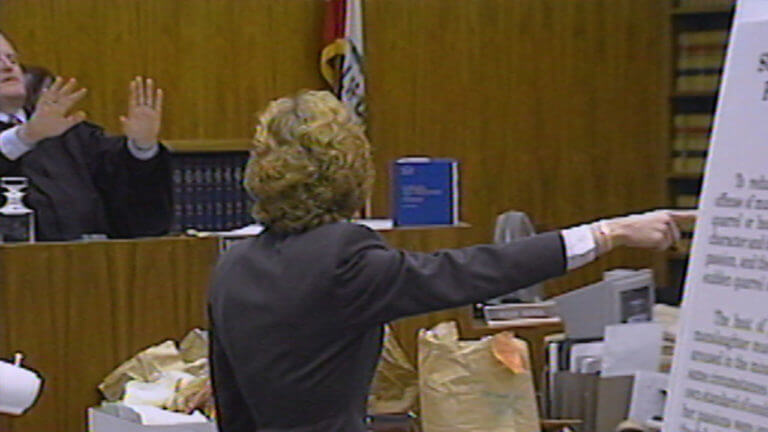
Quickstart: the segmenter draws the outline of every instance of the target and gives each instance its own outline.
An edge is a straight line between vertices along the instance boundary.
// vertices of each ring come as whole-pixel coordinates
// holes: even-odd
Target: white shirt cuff
[[[12,161],[17,159],[34,148],[34,144],[30,145],[23,142],[18,136],[18,132],[19,126],[15,126],[0,132],[0,152],[2,152],[5,157]]]
[[[152,158],[157,154],[159,150],[159,146],[157,143],[150,147],[146,148],[140,147],[134,143],[132,139],[128,139],[127,144],[128,151],[137,159],[142,160],[148,160]]]
[[[561,231],[565,246],[567,266],[567,270],[572,270],[582,266],[591,262],[597,257],[597,247],[590,224],[586,224],[566,229]]]

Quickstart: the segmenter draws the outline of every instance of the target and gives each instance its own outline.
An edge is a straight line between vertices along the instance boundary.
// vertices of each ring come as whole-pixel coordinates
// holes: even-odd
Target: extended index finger
[[[696,221],[698,214],[698,210],[669,210],[668,213],[673,220],[677,223],[691,223]]]

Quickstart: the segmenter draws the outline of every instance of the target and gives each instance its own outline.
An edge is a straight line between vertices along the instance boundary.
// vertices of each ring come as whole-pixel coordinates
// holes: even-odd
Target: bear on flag
[[[366,111],[364,61],[362,0],[326,0],[327,6],[325,19],[324,36],[325,47],[321,55],[321,73],[339,98],[343,102],[356,114],[361,123],[365,123]]]

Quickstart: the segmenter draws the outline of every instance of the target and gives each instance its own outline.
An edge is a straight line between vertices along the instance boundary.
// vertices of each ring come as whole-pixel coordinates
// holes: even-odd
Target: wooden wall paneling
[[[3,0],[0,25],[13,39],[26,62],[44,66],[64,76],[75,76],[90,91],[82,105],[93,121],[116,133],[120,132],[118,117],[126,111],[128,80],[138,75],[153,77],[166,92],[162,137],[168,139],[186,139],[203,138],[222,139],[247,138],[251,136],[256,113],[271,99],[305,88],[317,88],[323,86],[317,68],[324,3],[317,0],[274,1],[264,0],[234,1],[204,0],[173,1],[95,0],[72,1],[38,0]]]
[[[370,133],[375,148],[378,174],[374,205],[377,213],[388,212],[388,163],[396,157],[411,154],[458,157],[462,164],[462,217],[477,229],[462,233],[462,244],[490,241],[494,216],[510,208],[526,211],[538,225],[549,228],[562,227],[607,216],[663,206],[664,147],[658,136],[663,124],[658,105],[663,104],[662,33],[658,27],[665,17],[654,1],[613,1],[595,0],[572,2],[557,0],[511,2],[499,0],[467,1],[367,1]],[[644,266],[654,264],[653,253],[619,252],[598,264],[550,284],[551,292],[561,292],[599,278],[600,272],[609,266]]]
[[[366,2],[367,42],[371,116],[370,134],[375,147],[379,177],[376,190],[377,213],[388,212],[388,161],[403,154],[458,156],[463,165],[464,217],[476,227],[466,241],[489,240],[494,215],[511,207],[526,210],[541,226],[556,227],[610,214],[657,206],[662,203],[658,175],[658,107],[659,14],[654,1],[559,0],[527,1],[388,0]],[[164,137],[179,139],[248,137],[252,131],[253,115],[268,99],[303,87],[321,86],[316,66],[323,5],[321,1],[146,1],[83,1],[5,0],[2,27],[10,31],[26,58],[82,79],[92,91],[85,106],[95,120],[116,130],[116,118],[124,109],[127,79],[139,73],[155,76],[168,93]]]
[[[82,431],[85,427],[85,408],[98,404],[101,398],[96,387],[108,373],[142,349],[169,339],[179,340],[192,328],[205,326],[204,314],[207,284],[217,252],[215,239],[158,239],[142,241],[124,241],[6,246],[0,248],[0,258],[4,271],[0,276],[0,313],[4,321],[1,347],[4,351],[17,350],[26,353],[28,365],[40,371],[46,379],[43,395],[31,415],[12,420],[7,427],[9,431]]]

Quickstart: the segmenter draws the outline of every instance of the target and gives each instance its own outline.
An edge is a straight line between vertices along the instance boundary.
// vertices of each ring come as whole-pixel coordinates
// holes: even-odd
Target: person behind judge
[[[562,274],[620,246],[665,250],[679,239],[678,219],[692,216],[662,211],[612,219],[542,234],[501,245],[480,245],[431,253],[417,253],[392,248],[372,229],[346,221],[362,206],[370,192],[374,174],[368,139],[348,111],[330,92],[306,91],[271,102],[259,117],[244,183],[256,200],[253,213],[266,226],[262,234],[235,245],[219,259],[212,281],[208,305],[211,328],[211,366],[220,432],[290,431],[299,432],[364,432],[365,400],[382,345],[382,325],[392,320],[494,298]]]
[[[54,81],[55,77],[50,71],[45,68],[37,66],[22,66],[25,89],[26,94],[25,101],[23,108],[24,112],[34,112],[38,100],[43,91],[51,85]]]
[[[172,218],[169,153],[158,142],[162,108],[162,91],[154,88],[153,80],[138,77],[130,82],[130,99],[127,115],[121,118],[125,137],[107,137],[101,128],[85,121],[86,116],[83,111],[70,112],[86,93],[86,89],[80,88],[75,79],[56,78],[52,84],[41,93],[33,109],[24,109],[27,93],[17,53],[7,38],[0,32],[0,177],[21,176],[30,179],[25,203],[35,210],[37,240],[69,240],[81,238],[85,234],[102,234],[116,238],[162,235],[168,231]]]

